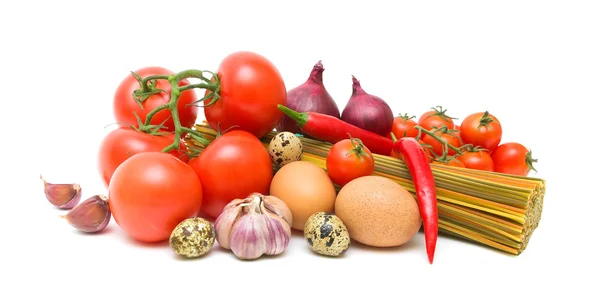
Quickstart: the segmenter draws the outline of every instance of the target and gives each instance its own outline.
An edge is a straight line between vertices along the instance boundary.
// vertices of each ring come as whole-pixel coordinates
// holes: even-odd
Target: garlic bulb
[[[273,196],[266,196],[258,193],[254,193],[243,199],[236,199],[227,204],[215,222],[216,240],[222,248],[229,249],[239,258],[248,260],[258,258],[264,254],[269,255],[277,255],[283,252],[289,244],[291,233],[292,214],[286,204],[278,198]]]

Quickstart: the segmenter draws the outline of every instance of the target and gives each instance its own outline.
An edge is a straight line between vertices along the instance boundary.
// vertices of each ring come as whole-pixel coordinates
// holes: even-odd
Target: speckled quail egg
[[[208,221],[199,217],[193,217],[181,221],[172,232],[169,240],[170,246],[175,253],[182,256],[190,258],[199,257],[209,252],[214,244],[215,240],[215,230],[212,224]]]
[[[268,149],[271,159],[274,165],[279,168],[291,162],[297,161],[301,160],[303,149],[302,143],[300,139],[293,133],[289,132],[280,132],[275,135],[270,142]]]
[[[312,215],[307,219],[304,230],[304,235],[312,250],[320,255],[331,256],[338,256],[344,253],[350,246],[350,237],[347,229],[340,218],[333,214],[328,212],[319,212]]]

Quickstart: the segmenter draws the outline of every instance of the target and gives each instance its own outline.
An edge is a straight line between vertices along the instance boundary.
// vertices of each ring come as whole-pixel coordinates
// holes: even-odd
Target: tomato
[[[213,218],[217,218],[226,204],[237,198],[244,198],[254,192],[268,194],[273,174],[272,163],[267,149],[257,137],[245,131],[239,130],[233,130],[225,133],[209,144],[197,158],[190,161],[189,164],[194,170],[202,182],[204,202],[202,212]]]
[[[344,139],[334,144],[330,149],[326,158],[326,168],[329,176],[333,182],[341,186],[343,186],[349,182],[357,178],[370,175],[373,173],[375,164],[374,162],[374,158],[370,150],[366,148],[360,139],[352,138],[354,139]]]
[[[155,88],[165,90],[150,96],[143,102],[143,110],[140,106],[134,99],[132,95],[134,91],[140,88],[140,84],[131,73],[119,84],[114,96],[113,110],[115,118],[118,123],[126,124],[136,126],[137,122],[135,115],[136,113],[144,123],[147,114],[155,108],[170,101],[171,85],[167,80],[157,80]],[[182,126],[190,128],[196,121],[198,113],[198,107],[192,104],[197,98],[195,91],[191,89],[182,92],[178,100],[178,112],[180,121]],[[174,126],[170,110],[166,109],[157,113],[151,120],[151,124],[155,125],[159,125],[164,122],[165,131],[174,131]],[[159,67],[147,67],[134,71],[142,78],[152,75],[170,75],[174,73],[167,69]],[[183,80],[178,84],[181,86],[189,84],[187,80]]]
[[[446,110],[439,106],[437,108],[433,108],[429,111],[422,114],[418,120],[417,124],[427,130],[438,128],[446,127],[449,129],[454,129],[454,123],[453,118],[446,115]]]
[[[119,226],[127,235],[139,241],[146,242],[160,242],[168,239],[173,229],[184,219],[197,216],[202,206],[202,184],[191,167],[180,160],[169,154],[160,152],[145,152],[136,154],[125,161],[115,170],[108,189],[109,204],[112,215]]]
[[[448,144],[458,148],[462,146],[462,142],[459,136],[450,131],[446,132],[442,131],[436,131],[434,134],[438,137],[447,142]],[[443,156],[444,147],[443,143],[440,142],[428,134],[424,134],[422,141],[427,144],[431,146],[431,151],[439,156]],[[456,154],[456,151],[449,147],[448,148],[448,155],[452,155]]]
[[[107,188],[115,169],[127,159],[135,154],[143,152],[160,152],[174,141],[174,134],[162,135],[152,135],[145,133],[126,127],[122,127],[114,130],[107,134],[101,143],[98,155],[98,169],[105,185]],[[179,150],[172,150],[169,153],[187,163],[189,157],[186,152],[186,147],[182,140]]]
[[[497,172],[522,176],[527,176],[531,169],[532,170],[536,171],[532,164],[538,160],[532,157],[532,152],[520,143],[512,142],[499,145],[491,154],[491,157],[494,163],[494,171]]]
[[[277,104],[286,105],[287,91],[282,77],[276,67],[264,57],[256,53],[241,51],[228,55],[221,63],[217,72],[221,82],[220,93],[220,98],[212,104],[208,105],[213,99],[206,99],[204,111],[207,122],[215,130],[225,130],[234,127],[249,132],[258,137],[262,137],[274,129],[284,114],[277,108]]]
[[[461,154],[456,158],[463,163],[466,168],[482,170],[487,171],[494,171],[494,166],[493,161],[488,151],[483,150],[479,151],[466,151]]]
[[[449,166],[460,167],[464,168],[466,166],[461,161],[454,157],[444,161],[435,159],[431,162],[434,164],[439,164]]]
[[[411,118],[415,117],[408,117],[408,114],[403,116],[395,117],[393,122],[392,131],[391,131],[397,139],[404,137],[417,137],[419,130],[414,127],[418,124]]]
[[[497,118],[486,111],[486,112],[473,113],[466,117],[461,124],[460,136],[465,144],[471,144],[474,146],[480,146],[492,152],[500,143],[502,136],[502,127]]]

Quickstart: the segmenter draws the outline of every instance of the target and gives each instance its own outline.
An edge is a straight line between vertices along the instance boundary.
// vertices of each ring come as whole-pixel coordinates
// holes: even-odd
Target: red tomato
[[[261,55],[251,52],[242,51],[231,54],[222,61],[217,72],[221,82],[220,98],[211,105],[208,105],[212,99],[206,99],[204,111],[208,124],[215,130],[219,129],[224,130],[234,127],[249,132],[258,137],[262,137],[274,129],[283,115],[276,105],[280,104],[285,105],[287,97],[287,91],[282,77],[277,69],[271,62]]]
[[[491,154],[491,157],[494,163],[494,171],[497,172],[522,176],[527,176],[531,169],[532,170],[536,171],[532,164],[538,160],[532,157],[532,152],[521,144],[514,142],[510,142],[499,145]]]
[[[482,151],[466,151],[461,155],[456,158],[463,163],[466,168],[482,170],[487,171],[494,171],[494,166],[493,161],[488,151],[480,150]]]
[[[257,137],[245,131],[239,130],[233,130],[222,135],[215,140],[195,159],[191,160],[189,164],[194,170],[202,182],[204,202],[202,212],[213,218],[217,218],[227,203],[237,198],[244,198],[254,192],[268,194],[273,174],[272,163],[267,149]]]
[[[502,127],[497,118],[487,112],[474,113],[466,117],[461,124],[460,136],[465,144],[471,144],[474,146],[480,146],[492,152],[500,143],[502,136]]]
[[[395,117],[393,122],[392,131],[391,131],[397,139],[404,137],[417,137],[419,130],[414,127],[418,124],[411,118],[415,117],[408,117],[408,114],[403,116]]]
[[[446,127],[449,129],[454,129],[454,123],[453,118],[446,115],[446,110],[439,106],[436,108],[434,108],[430,111],[426,112],[420,116],[417,123],[422,127],[427,130],[438,128]]]
[[[462,142],[459,136],[451,132],[435,131],[435,135],[446,141],[448,144],[458,148],[462,146]],[[442,157],[444,149],[444,145],[440,142],[428,134],[424,134],[422,141],[427,144],[431,146],[431,151],[438,155]],[[456,154],[456,151],[449,147],[448,148],[448,155],[452,155]]]
[[[145,152],[159,152],[174,142],[174,135],[170,134],[161,136],[150,135],[127,127],[122,127],[114,130],[105,136],[100,146],[98,164],[98,169],[107,188],[112,176],[117,167],[122,164],[125,160],[138,153]],[[169,153],[185,162],[189,161],[185,144],[181,141],[179,150],[172,150]]]
[[[124,162],[116,169],[109,186],[109,204],[112,215],[121,229],[132,238],[144,242],[157,242],[167,240],[175,227],[184,219],[197,216],[200,211],[202,203],[202,184],[191,167],[170,154],[158,152],[146,152],[136,154]]]
[[[373,173],[375,164],[373,155],[369,149],[365,147],[359,139],[344,139],[334,144],[330,149],[326,159],[326,168],[329,176],[333,182],[341,186],[343,186],[349,182],[359,177],[371,175]]]
[[[171,85],[167,80],[157,80],[155,88],[164,90],[165,91],[149,96],[143,103],[143,110],[132,96],[133,92],[140,88],[140,84],[132,74],[129,74],[120,84],[115,92],[113,108],[115,118],[117,122],[135,126],[138,124],[134,113],[136,113],[144,123],[147,114],[155,108],[170,101]],[[178,112],[180,121],[183,127],[192,127],[196,121],[198,113],[198,107],[192,104],[197,98],[195,91],[191,89],[182,92],[178,100]],[[159,125],[164,122],[166,132],[175,130],[170,110],[166,109],[154,115],[151,121],[152,125]],[[167,69],[159,67],[147,67],[134,71],[142,78],[152,75],[170,75],[174,73]],[[187,80],[182,80],[178,86],[190,84]]]
[[[439,164],[449,166],[459,167],[463,167],[464,169],[465,165],[463,163],[456,158],[453,157],[445,161],[435,160],[432,161],[433,164]]]

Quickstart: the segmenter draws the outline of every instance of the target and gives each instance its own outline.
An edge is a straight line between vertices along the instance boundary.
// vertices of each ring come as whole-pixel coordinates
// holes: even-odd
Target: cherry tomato
[[[445,132],[443,131],[436,131],[434,134],[447,142],[448,144],[458,148],[462,146],[462,142],[459,136],[454,133],[449,131]],[[443,156],[444,145],[436,139],[431,136],[427,134],[424,134],[422,139],[425,144],[431,145],[431,151],[439,156]],[[448,148],[448,155],[452,155],[456,154],[456,151],[449,147]]]
[[[393,122],[392,131],[391,131],[397,139],[404,137],[417,137],[419,130],[414,127],[418,124],[411,118],[415,117],[409,117],[406,114],[402,116],[395,117]]]
[[[494,166],[493,161],[488,151],[482,150],[480,151],[466,151],[458,157],[457,156],[458,160],[462,162],[466,168],[482,170],[487,171],[494,171]]]
[[[500,143],[502,136],[502,127],[497,118],[486,111],[486,112],[473,113],[466,117],[461,124],[460,129],[461,127],[460,136],[465,144],[471,144],[474,146],[480,146],[492,152]]]
[[[454,157],[450,158],[450,159],[443,161],[436,159],[435,159],[431,162],[434,164],[439,164],[449,166],[460,167],[464,168],[465,166],[461,161]]]
[[[165,90],[150,96],[142,103],[143,108],[135,101],[132,95],[135,90],[140,89],[140,85],[137,79],[130,73],[120,84],[115,92],[113,108],[114,115],[117,122],[137,126],[136,113],[144,123],[147,114],[155,108],[170,101],[171,84],[166,80],[156,80],[155,88]],[[178,100],[178,112],[180,121],[182,126],[190,128],[196,121],[198,113],[198,107],[192,104],[197,98],[195,91],[191,89],[182,92]],[[152,125],[159,125],[164,122],[165,131],[172,131],[175,129],[170,111],[166,109],[154,115],[151,121]],[[159,67],[147,67],[134,71],[142,78],[152,75],[170,75],[174,73],[167,69]],[[190,83],[183,79],[178,86],[183,86]]]
[[[209,105],[213,99],[206,99],[204,111],[208,124],[214,129],[226,130],[234,127],[251,133],[260,138],[274,129],[283,115],[276,105],[280,104],[285,105],[287,93],[283,79],[276,67],[264,57],[252,52],[243,51],[231,54],[222,61],[217,72],[221,82],[220,98]]]
[[[160,152],[146,152],[136,154],[125,161],[115,170],[108,189],[109,199],[109,204],[112,215],[119,226],[126,234],[135,239],[144,242],[158,242],[167,240],[175,227],[184,219],[197,216],[202,206],[202,184],[191,167],[180,160],[169,154]]]
[[[239,130],[233,130],[227,132],[216,139],[195,159],[191,160],[189,164],[194,170],[202,182],[204,202],[202,212],[213,218],[217,218],[227,204],[237,198],[244,198],[254,192],[268,194],[273,174],[272,163],[267,149],[257,137],[245,131]]]
[[[126,127],[121,127],[112,131],[105,136],[100,146],[98,160],[98,168],[105,186],[108,187],[109,183],[114,172],[118,166],[122,164],[125,160],[138,153],[145,152],[160,152],[174,141],[174,134],[160,135],[153,135],[145,133]],[[189,161],[185,144],[181,140],[179,150],[172,150],[169,153],[185,162]]]
[[[334,144],[330,149],[326,159],[326,168],[330,178],[335,183],[342,186],[355,179],[363,176],[367,176],[373,173],[375,164],[374,162],[374,158],[370,150],[366,148],[360,139],[353,138],[351,139],[344,139]]]
[[[499,145],[491,154],[491,157],[494,163],[494,171],[497,172],[522,176],[527,176],[531,169],[532,170],[536,171],[532,164],[538,160],[532,157],[532,152],[520,143],[510,142]]]
[[[454,118],[450,117],[446,114],[446,110],[441,107],[442,106],[438,106],[431,110],[422,114],[418,120],[417,124],[427,130],[438,128],[446,127],[449,129],[454,129]]]

